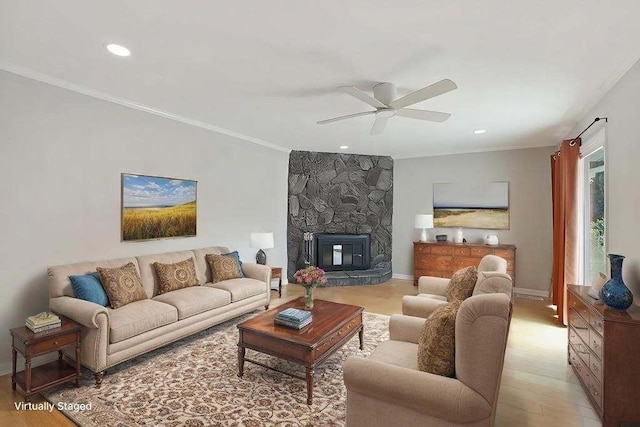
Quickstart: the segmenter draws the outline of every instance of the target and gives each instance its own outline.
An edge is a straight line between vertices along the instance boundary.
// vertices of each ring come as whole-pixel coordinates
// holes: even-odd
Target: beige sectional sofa
[[[230,252],[227,247],[209,247],[206,248],[134,257],[56,266],[48,269],[49,306],[51,310],[74,320],[83,326],[81,336],[81,363],[95,373],[96,385],[100,385],[105,369],[152,350],[235,317],[262,307],[268,308],[270,301],[271,268],[262,265],[243,262],[242,270],[245,277],[212,283],[211,271],[205,259],[206,254],[222,254]],[[115,309],[76,298],[68,276],[94,273],[97,267],[113,268],[122,266],[130,262],[136,266],[148,299],[137,301]],[[157,280],[153,264],[157,262],[168,264],[182,261],[193,257],[200,285],[188,287],[159,295]]]

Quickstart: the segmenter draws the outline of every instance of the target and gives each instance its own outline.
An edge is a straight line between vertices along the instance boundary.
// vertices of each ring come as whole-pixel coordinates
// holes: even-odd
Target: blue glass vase
[[[630,307],[633,301],[633,295],[622,280],[622,264],[625,257],[621,255],[611,254],[607,254],[610,260],[611,272],[611,277],[609,281],[607,281],[601,289],[599,294],[600,298],[608,307],[619,310],[625,310]]]

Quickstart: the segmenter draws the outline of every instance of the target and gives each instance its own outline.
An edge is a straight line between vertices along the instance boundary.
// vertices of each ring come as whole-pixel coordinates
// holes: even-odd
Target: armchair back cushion
[[[481,260],[479,264],[477,269],[479,272],[484,271],[494,271],[503,273],[507,273],[507,261],[499,256],[493,255],[485,255]]]
[[[462,302],[461,300],[455,300],[435,310],[426,320],[418,344],[418,360],[417,364],[419,370],[441,376],[451,377],[455,377],[455,330],[456,316]]]

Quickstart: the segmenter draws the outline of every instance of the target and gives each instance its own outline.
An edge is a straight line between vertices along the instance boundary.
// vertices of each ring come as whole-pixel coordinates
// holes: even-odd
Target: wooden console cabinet
[[[478,266],[483,256],[491,254],[499,256],[507,260],[507,272],[512,278],[515,287],[516,246],[510,245],[497,245],[493,246],[481,244],[455,243],[445,242],[441,243],[431,242],[414,242],[414,285],[417,286],[419,276],[430,276],[446,278],[450,278],[456,270],[470,266]]]
[[[640,308],[634,305],[626,311],[609,310],[601,301],[590,298],[587,293],[588,287],[582,286],[568,285],[569,321],[568,334],[568,359],[582,386],[602,420],[604,427],[640,425]]]

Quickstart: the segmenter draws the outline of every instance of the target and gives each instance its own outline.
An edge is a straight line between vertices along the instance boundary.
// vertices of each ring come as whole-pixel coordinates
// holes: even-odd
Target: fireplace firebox
[[[315,247],[316,261],[316,265],[326,271],[334,271],[365,270],[370,268],[370,234],[342,234],[320,233],[315,235],[316,243]]]

